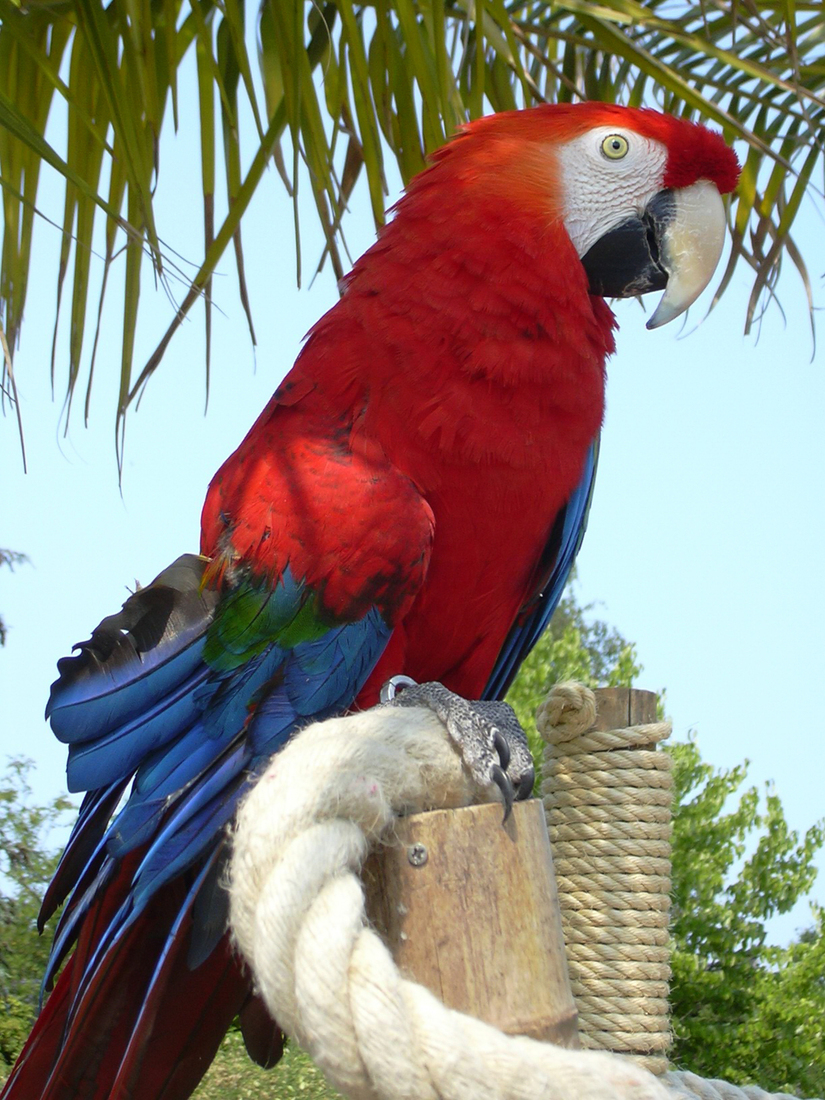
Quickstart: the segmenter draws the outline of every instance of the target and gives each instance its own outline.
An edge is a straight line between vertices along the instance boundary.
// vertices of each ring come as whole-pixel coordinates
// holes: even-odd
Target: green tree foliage
[[[810,890],[817,873],[813,861],[825,838],[824,822],[813,825],[801,840],[788,826],[779,797],[768,787],[763,802],[754,786],[735,798],[747,775],[747,765],[717,770],[702,761],[695,742],[671,745],[675,783],[671,1002],[675,1042],[672,1054],[675,1064],[701,1074],[804,1096],[825,1096],[825,913],[815,909],[815,926],[787,948],[767,946],[765,921],[787,911]]]
[[[23,760],[9,762],[4,775],[0,777],[0,1064],[10,1065],[15,1059],[36,1015],[40,983],[49,951],[50,937],[38,937],[36,927],[37,915],[44,891],[55,870],[58,857],[47,849],[48,832],[55,826],[66,821],[66,813],[74,807],[67,797],[58,797],[46,806],[32,805],[30,788],[27,778],[33,763]]]

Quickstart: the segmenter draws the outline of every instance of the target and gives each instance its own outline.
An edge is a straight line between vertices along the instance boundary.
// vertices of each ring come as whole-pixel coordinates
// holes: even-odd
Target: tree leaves
[[[0,1062],[13,1063],[37,1013],[40,984],[49,952],[49,941],[37,936],[37,916],[42,895],[57,865],[57,854],[44,851],[44,840],[51,829],[67,824],[67,812],[76,809],[70,800],[61,795],[45,806],[33,805],[27,777],[32,765],[30,760],[10,760],[0,780],[0,935]]]
[[[814,912],[816,925],[786,949],[767,946],[765,921],[776,914],[787,912],[809,891],[816,876],[815,857],[825,841],[825,821],[813,825],[801,839],[788,826],[780,800],[769,787],[763,801],[756,787],[738,793],[747,775],[747,764],[720,771],[703,762],[694,742],[669,746],[674,764],[675,803],[673,846],[672,976],[670,1000],[673,1014],[674,1046],[671,1057],[677,1066],[704,1075],[802,1096],[821,1095],[825,1089],[825,1059],[823,1055],[825,924],[822,910]]]
[[[655,105],[673,112],[712,120],[749,147],[742,185],[731,206],[734,249],[719,295],[742,261],[754,271],[746,328],[772,294],[785,256],[798,268],[810,300],[810,282],[803,253],[790,236],[801,202],[822,164],[825,111],[825,11],[819,2],[732,4],[718,0],[529,0],[377,0],[357,5],[350,0],[262,0],[256,29],[244,0],[77,0],[54,4],[33,0],[25,8],[0,0],[0,183],[3,189],[3,245],[0,263],[0,324],[14,353],[25,306],[39,166],[43,160],[65,176],[64,243],[57,277],[58,305],[72,258],[69,347],[54,346],[57,359],[68,355],[67,412],[87,350],[86,321],[98,210],[106,217],[103,285],[97,307],[96,347],[109,267],[123,250],[126,273],[117,418],[121,441],[125,411],[138,398],[182,320],[196,302],[204,300],[209,333],[211,278],[228,243],[235,242],[239,292],[255,339],[245,291],[241,223],[270,158],[296,200],[295,231],[301,277],[297,196],[303,163],[327,243],[326,254],[339,278],[346,267],[340,253],[347,202],[358,177],[365,175],[376,226],[384,221],[386,157],[394,157],[405,182],[459,123],[483,112],[584,97]],[[192,49],[197,52],[204,245],[195,279],[185,278],[165,250],[153,203],[162,175],[157,153],[162,132],[178,125],[178,75]],[[138,370],[133,360],[144,252],[161,280],[183,277],[187,290],[153,356]],[[219,215],[215,206],[217,97],[229,207]],[[45,136],[49,118],[59,106],[69,111],[65,151],[52,147]],[[241,154],[241,101],[250,106],[254,146],[246,169]],[[280,153],[287,129],[293,150],[289,168]],[[12,387],[4,365],[4,390]]]

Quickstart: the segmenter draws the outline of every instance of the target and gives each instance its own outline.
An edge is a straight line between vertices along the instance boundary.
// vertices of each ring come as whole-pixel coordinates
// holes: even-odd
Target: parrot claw
[[[407,676],[395,676],[385,684],[381,692],[381,703],[398,706],[425,706],[434,712],[445,727],[464,764],[479,787],[489,792],[493,784],[500,792],[505,811],[504,822],[509,816],[515,801],[528,798],[532,791],[535,774],[527,739],[511,707],[501,701],[469,701],[451,692],[439,683],[417,684]]]
[[[494,727],[493,730],[493,743],[495,748],[498,753],[501,766],[505,771],[509,765],[511,757],[511,753],[509,745],[500,730]]]
[[[510,816],[515,799],[515,789],[512,782],[499,764],[493,764],[491,771],[491,777],[493,782],[499,787],[504,805],[504,813],[502,824],[504,824]]]
[[[410,677],[398,674],[392,677],[384,683],[380,691],[380,703],[384,704],[392,702],[400,692],[409,687],[417,686],[416,682]]]

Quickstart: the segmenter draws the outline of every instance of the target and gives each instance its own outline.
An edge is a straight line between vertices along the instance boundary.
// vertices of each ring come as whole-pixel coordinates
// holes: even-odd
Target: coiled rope
[[[595,731],[596,703],[592,692],[578,683],[556,684],[537,713],[536,725],[545,743],[542,792],[555,867],[571,987],[578,1010],[580,1042],[584,1048],[629,1053],[655,1074],[666,1072],[670,1033],[667,996],[670,977],[668,927],[670,905],[672,781],[669,756],[655,748],[672,731],[669,721],[607,731]]]

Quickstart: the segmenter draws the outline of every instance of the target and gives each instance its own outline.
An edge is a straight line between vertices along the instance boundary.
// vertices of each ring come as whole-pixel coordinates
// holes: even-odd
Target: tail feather
[[[158,1013],[154,1020],[146,1020],[143,1033],[133,1039],[130,1061],[122,1066],[118,1085],[110,1095],[118,1100],[187,1100],[210,1066],[230,1025],[250,995],[250,982],[239,961],[232,953],[226,936],[204,965],[192,972],[186,967],[185,956],[177,958],[158,994]]]
[[[197,1036],[197,1056],[194,1068],[199,1068],[198,1080],[210,1062],[227,1028],[248,994],[247,983],[234,973],[234,963],[227,951],[227,936],[222,940],[199,967],[193,970],[188,962],[189,942],[194,931],[193,913],[197,899],[214,866],[220,862],[220,852],[216,851],[197,877],[175,918],[144,995],[112,1087],[112,1096],[145,1095],[137,1087],[148,1088],[147,1075],[152,1077],[151,1096],[162,1096],[173,1081],[180,1082],[180,1063],[193,1039],[192,1028]],[[173,1035],[167,1038],[158,1033],[157,1020],[162,1017],[174,1022]],[[204,1027],[212,1028],[211,1037],[204,1047]],[[154,1049],[148,1065],[146,1055],[150,1039]],[[226,1000],[215,1001],[217,987]],[[181,1001],[181,988],[186,990],[186,1001]],[[231,987],[230,994],[223,987],[228,983]],[[209,1022],[203,1018],[208,1012]]]
[[[84,799],[79,815],[53,878],[45,893],[38,917],[38,931],[42,934],[46,923],[95,863],[102,859],[101,842],[115,808],[127,784],[127,780],[122,780],[104,788],[89,792]]]
[[[208,1068],[230,1023],[250,997],[250,981],[232,952],[226,933],[203,964],[192,970],[187,959],[196,895],[210,871],[209,862],[193,881],[191,874],[186,885],[180,879],[156,894],[140,919],[125,924],[113,939],[100,933],[110,926],[116,901],[126,890],[121,874],[87,914],[75,952],[47,1001],[2,1096],[55,1100],[186,1100]]]
[[[251,993],[239,1014],[240,1023],[246,1049],[251,1059],[264,1069],[272,1069],[284,1054],[284,1035],[269,1013],[263,1001],[258,994]]]
[[[155,1100],[182,1100],[190,1095],[210,1065],[228,1028],[250,994],[250,984],[239,960],[233,956],[226,935],[204,964],[193,971],[189,969],[186,959],[186,937],[175,936],[173,949],[168,952],[156,972],[126,1046],[111,1093],[120,1100],[139,1100],[150,1095]],[[184,925],[192,918],[187,913]]]
[[[99,953],[102,942],[110,931],[114,920],[128,902],[132,878],[140,857],[140,853],[132,853],[111,873],[106,889],[98,893],[96,898],[89,904],[83,920],[79,927],[73,959],[73,977],[71,987],[72,1003],[69,1010],[71,1016],[84,986],[88,982],[95,955]]]
[[[43,987],[48,989],[74,946],[2,1096],[14,1100],[185,1100],[205,1073],[230,1023],[240,1012],[247,1049],[258,1063],[271,1067],[280,1057],[283,1039],[230,950],[227,934],[227,900],[220,871],[227,851],[226,828],[259,764],[280,748],[305,718],[347,710],[386,644],[391,629],[374,608],[354,622],[331,624],[316,613],[315,595],[286,570],[277,581],[239,573],[227,595],[204,585],[206,558],[182,557],[95,629],[76,655],[61,661],[47,711],[57,736],[69,745],[70,787],[91,787],[42,908],[41,924],[64,902]],[[116,809],[129,780],[132,786],[122,810]]]

